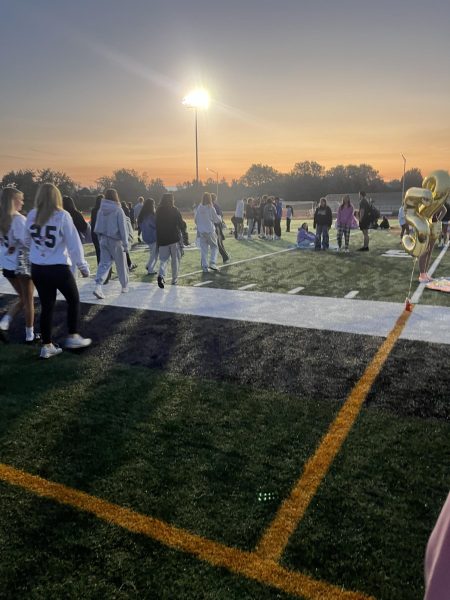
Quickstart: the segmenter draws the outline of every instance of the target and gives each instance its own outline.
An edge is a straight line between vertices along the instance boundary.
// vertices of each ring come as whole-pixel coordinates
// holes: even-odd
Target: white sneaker
[[[40,358],[45,359],[47,359],[62,353],[62,350],[58,345],[50,343],[42,346],[40,354]]]
[[[210,269],[214,271],[219,271],[218,267],[214,264],[210,264],[209,266],[209,270]]]
[[[128,293],[129,291],[129,287],[127,286],[124,287],[123,286],[121,292],[124,293]]]
[[[92,344],[92,339],[88,338],[83,338],[80,334],[75,334],[65,339],[65,349],[78,349],[87,347]]]
[[[105,296],[102,289],[102,285],[98,284],[97,284],[93,292],[94,296],[95,296],[99,299],[104,299],[105,297]]]

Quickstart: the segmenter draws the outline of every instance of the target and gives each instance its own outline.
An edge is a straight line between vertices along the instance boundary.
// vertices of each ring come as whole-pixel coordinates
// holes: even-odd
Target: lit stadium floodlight
[[[207,109],[209,104],[209,95],[207,91],[203,89],[195,89],[183,98],[182,104],[189,108],[193,108],[195,112],[195,144],[196,166],[196,181],[197,187],[199,182],[198,169],[198,130],[197,117],[198,109]]]
[[[182,103],[186,106],[191,108],[200,109],[204,109],[208,108],[209,104],[209,95],[207,91],[203,89],[196,89],[188,93],[183,99]]]

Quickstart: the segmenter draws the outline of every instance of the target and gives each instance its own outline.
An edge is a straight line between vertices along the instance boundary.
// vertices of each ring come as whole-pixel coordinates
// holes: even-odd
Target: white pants
[[[151,244],[149,244],[150,253],[149,258],[149,260],[146,267],[148,272],[151,273],[155,271],[156,264],[158,259],[158,250],[157,243],[155,242]]]
[[[177,283],[178,274],[181,255],[178,243],[174,243],[166,246],[159,246],[159,257],[160,261],[159,276],[165,278],[167,261],[171,258],[172,278],[172,284]]]
[[[126,261],[126,257],[121,240],[115,239],[103,235],[99,236],[100,256],[100,260],[95,281],[98,284],[103,284],[114,261],[116,266],[118,277],[122,287],[126,287],[128,284],[128,269]]]
[[[215,233],[199,233],[201,256],[201,264],[202,268],[207,268],[209,264],[214,265],[216,264],[218,250],[217,237]],[[208,264],[208,249],[211,248],[211,254],[210,261]]]

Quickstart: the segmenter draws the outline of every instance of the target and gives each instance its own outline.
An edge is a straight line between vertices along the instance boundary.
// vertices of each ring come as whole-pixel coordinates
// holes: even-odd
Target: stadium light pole
[[[218,202],[219,194],[219,173],[216,171],[212,169],[207,167],[207,171],[209,171],[215,174],[216,176],[216,198]]]
[[[405,181],[406,163],[406,157],[402,154],[401,154],[404,164],[403,176],[402,185],[402,202],[403,204],[405,193]]]
[[[198,109],[204,109],[208,108],[209,102],[209,95],[207,91],[203,89],[197,89],[190,92],[183,98],[182,103],[186,107],[194,109],[195,115],[195,145],[196,167],[196,182],[197,188],[199,183],[198,154]]]

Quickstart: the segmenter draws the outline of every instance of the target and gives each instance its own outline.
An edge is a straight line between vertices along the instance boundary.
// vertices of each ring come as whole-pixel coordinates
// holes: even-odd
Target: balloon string
[[[412,269],[410,280],[409,290],[408,293],[407,298],[410,299],[411,295],[412,283],[415,269],[417,261],[417,257],[415,257]]]

